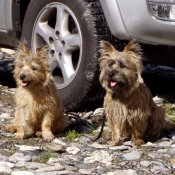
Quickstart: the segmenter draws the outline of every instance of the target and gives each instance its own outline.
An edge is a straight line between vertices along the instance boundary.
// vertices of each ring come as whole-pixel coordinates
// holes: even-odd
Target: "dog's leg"
[[[119,126],[118,126],[113,123],[111,123],[111,128],[110,126],[111,130],[112,138],[111,137],[112,141],[110,142],[108,143],[112,146],[119,145],[121,144],[121,132]]]
[[[15,125],[14,124],[10,124],[5,127],[5,128],[8,132],[12,133],[16,132],[17,129]]]
[[[53,124],[53,118],[54,117],[50,116],[47,112],[44,116],[42,123],[42,136],[45,140],[50,141],[52,141],[54,138],[54,136],[51,129]]]
[[[135,146],[139,146],[143,144],[144,144],[143,136],[134,136],[136,137],[132,137],[131,141],[132,139],[133,142]]]
[[[132,136],[131,140],[133,141],[134,145],[139,146],[143,144],[144,144],[144,139],[143,141],[144,136],[147,126],[146,122],[144,123],[140,123],[138,126],[138,123],[133,124],[134,128],[132,130]]]
[[[14,125],[15,125],[17,131],[15,135],[15,138],[18,139],[23,139],[25,136],[25,130],[29,129],[28,128],[26,124],[26,123],[25,119],[28,117],[26,117],[28,114],[25,109],[26,108],[18,108],[15,113]]]

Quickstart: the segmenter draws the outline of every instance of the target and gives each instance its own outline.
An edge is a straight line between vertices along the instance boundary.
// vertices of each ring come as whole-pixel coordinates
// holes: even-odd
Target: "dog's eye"
[[[126,68],[126,65],[124,63],[120,62],[120,68]]]
[[[107,62],[107,66],[110,67],[111,67],[117,63],[115,61],[111,61],[111,60]]]
[[[112,63],[108,63],[107,66],[110,67],[114,64]]]
[[[32,67],[33,72],[35,70],[37,70],[36,67]]]

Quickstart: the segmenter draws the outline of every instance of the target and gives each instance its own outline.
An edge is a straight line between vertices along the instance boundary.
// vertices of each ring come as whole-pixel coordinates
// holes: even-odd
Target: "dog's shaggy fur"
[[[99,60],[101,72],[100,77],[100,81],[102,85],[106,90],[106,95],[104,101],[104,106],[108,122],[111,132],[112,145],[117,145],[121,144],[122,139],[128,138],[132,140],[135,145],[140,145],[144,143],[144,141],[150,140],[157,139],[161,136],[162,131],[168,127],[172,129],[170,125],[169,126],[165,120],[165,113],[162,107],[158,106],[153,102],[151,92],[143,82],[141,75],[142,69],[142,60],[141,62],[142,53],[140,45],[133,40],[131,40],[122,53],[114,49],[114,47],[109,43],[105,41],[101,41],[101,56]]]
[[[17,85],[17,91],[15,95],[16,109],[15,113],[15,117],[12,124],[6,126],[6,129],[10,132],[16,132],[15,139],[22,139],[33,134],[40,134],[45,140],[50,141],[54,138],[53,133],[58,132],[62,132],[67,125],[67,121],[66,117],[62,114],[62,104],[56,88],[50,71],[49,64],[47,57],[47,49],[44,47],[38,51],[36,53],[32,51],[27,49],[25,45],[21,43],[17,51],[15,62],[14,77],[16,81]]]

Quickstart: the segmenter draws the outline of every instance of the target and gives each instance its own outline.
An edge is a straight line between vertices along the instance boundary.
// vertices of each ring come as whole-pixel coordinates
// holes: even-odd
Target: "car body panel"
[[[120,10],[118,6],[118,4],[116,0],[100,0],[101,5],[106,19],[111,31],[113,35],[121,39],[127,39],[125,38],[129,39],[130,37],[123,20],[122,17]]]
[[[20,23],[20,6],[19,2],[21,1],[5,0],[0,0],[0,45],[1,47],[14,48],[16,45],[18,41],[18,39],[20,35],[21,26]]]
[[[139,42],[144,43],[151,44],[168,45],[175,46],[175,22],[167,21],[160,20],[153,17],[150,10],[149,5],[147,0],[109,0],[100,0],[101,5],[107,20],[107,22],[111,31],[113,35],[121,39],[129,40],[134,38],[138,40]],[[119,11],[118,12],[118,16],[116,11],[115,10]]]
[[[4,32],[9,31],[13,31],[12,15],[12,0],[0,0],[0,29],[3,33],[4,30]]]

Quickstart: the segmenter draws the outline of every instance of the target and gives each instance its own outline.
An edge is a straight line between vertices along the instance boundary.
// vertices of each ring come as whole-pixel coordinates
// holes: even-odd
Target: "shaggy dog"
[[[161,134],[164,129],[175,129],[173,125],[172,126],[165,121],[165,113],[162,107],[157,106],[152,99],[152,95],[150,91],[144,83],[141,77],[142,67],[142,63],[141,59],[142,55],[142,51],[140,45],[133,40],[131,40],[122,53],[114,49],[114,47],[109,43],[105,41],[101,41],[101,56],[99,60],[101,72],[100,77],[100,81],[102,85],[106,90],[106,95],[104,101],[104,106],[107,119],[111,132],[112,145],[117,145],[121,144],[122,139],[128,138],[132,140],[135,145],[140,145],[144,143],[144,141],[156,139],[160,138]]]
[[[67,121],[66,117],[62,114],[62,104],[56,88],[51,74],[47,57],[47,51],[46,47],[44,47],[38,51],[36,53],[26,48],[25,44],[20,44],[17,52],[15,62],[14,77],[16,81],[17,85],[17,91],[15,95],[16,109],[15,113],[15,117],[12,124],[6,126],[6,128],[10,133],[16,132],[15,139],[22,139],[35,133],[41,135],[45,140],[49,141],[53,140],[54,136],[53,133],[58,132],[62,132],[67,125]]]

